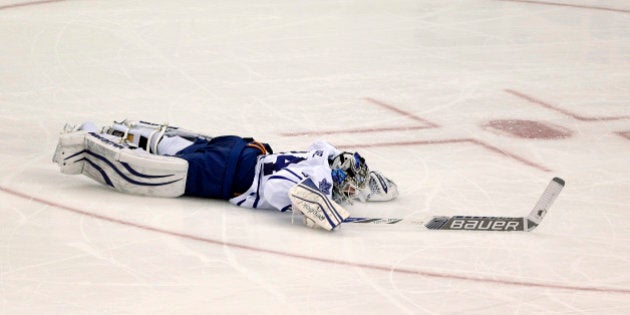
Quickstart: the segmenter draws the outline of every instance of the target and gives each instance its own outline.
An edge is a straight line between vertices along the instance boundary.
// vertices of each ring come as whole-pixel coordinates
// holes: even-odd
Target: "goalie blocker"
[[[306,178],[289,190],[289,196],[291,200],[293,211],[301,212],[304,216],[304,223],[308,226],[314,228],[321,228],[329,231],[334,229],[344,221],[350,215],[345,209],[322,193],[314,182],[310,178]]]

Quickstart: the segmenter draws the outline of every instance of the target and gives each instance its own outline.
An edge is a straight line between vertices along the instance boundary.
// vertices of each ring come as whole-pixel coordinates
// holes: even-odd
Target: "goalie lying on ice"
[[[274,154],[268,144],[237,136],[225,136],[211,137],[175,127],[144,122],[126,120],[100,129],[92,123],[86,123],[77,128],[65,126],[52,161],[59,165],[62,173],[85,175],[120,192],[161,197],[194,196],[228,200],[238,206],[260,209],[290,210],[302,213],[307,226],[332,230],[350,215],[340,204],[350,203],[354,200],[364,201],[389,201],[399,196],[396,184],[378,172],[370,170],[362,157],[358,153],[342,152],[323,140],[312,144],[307,151]]]

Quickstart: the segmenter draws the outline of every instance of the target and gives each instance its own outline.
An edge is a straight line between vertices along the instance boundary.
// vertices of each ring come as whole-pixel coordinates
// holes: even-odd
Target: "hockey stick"
[[[527,216],[521,217],[474,216],[432,216],[428,222],[410,222],[405,219],[393,218],[370,218],[350,217],[344,220],[344,223],[395,224],[400,223],[423,224],[427,229],[436,230],[461,230],[484,231],[522,231],[529,232],[535,229],[539,225],[549,209],[561,191],[565,184],[563,179],[555,177],[550,182],[534,207]]]

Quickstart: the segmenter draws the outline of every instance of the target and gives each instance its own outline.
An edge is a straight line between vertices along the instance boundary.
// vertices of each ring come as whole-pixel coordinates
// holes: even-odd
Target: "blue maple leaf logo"
[[[324,193],[326,194],[330,194],[330,190],[332,186],[331,182],[330,184],[325,178],[323,180],[319,182],[319,190]]]

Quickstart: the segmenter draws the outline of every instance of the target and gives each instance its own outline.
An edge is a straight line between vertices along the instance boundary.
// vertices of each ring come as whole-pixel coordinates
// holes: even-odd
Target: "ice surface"
[[[629,314],[630,308],[630,8],[627,2],[609,0],[515,1],[284,1],[26,1],[0,1],[0,314],[145,313],[356,314],[562,313]],[[291,214],[243,209],[221,201],[188,198],[162,199],[121,195],[83,177],[62,175],[51,160],[62,125],[92,120],[100,124],[126,118],[170,123],[213,135],[238,134],[270,142],[277,151],[305,148],[320,137],[342,148],[361,151],[371,166],[396,180],[402,193],[396,202],[349,206],[352,216],[423,218],[430,215],[486,215],[519,216],[528,213],[551,177],[563,177],[568,184],[539,228],[532,233],[484,233],[427,231],[403,225],[383,226],[346,225],[332,234],[291,223]]]

